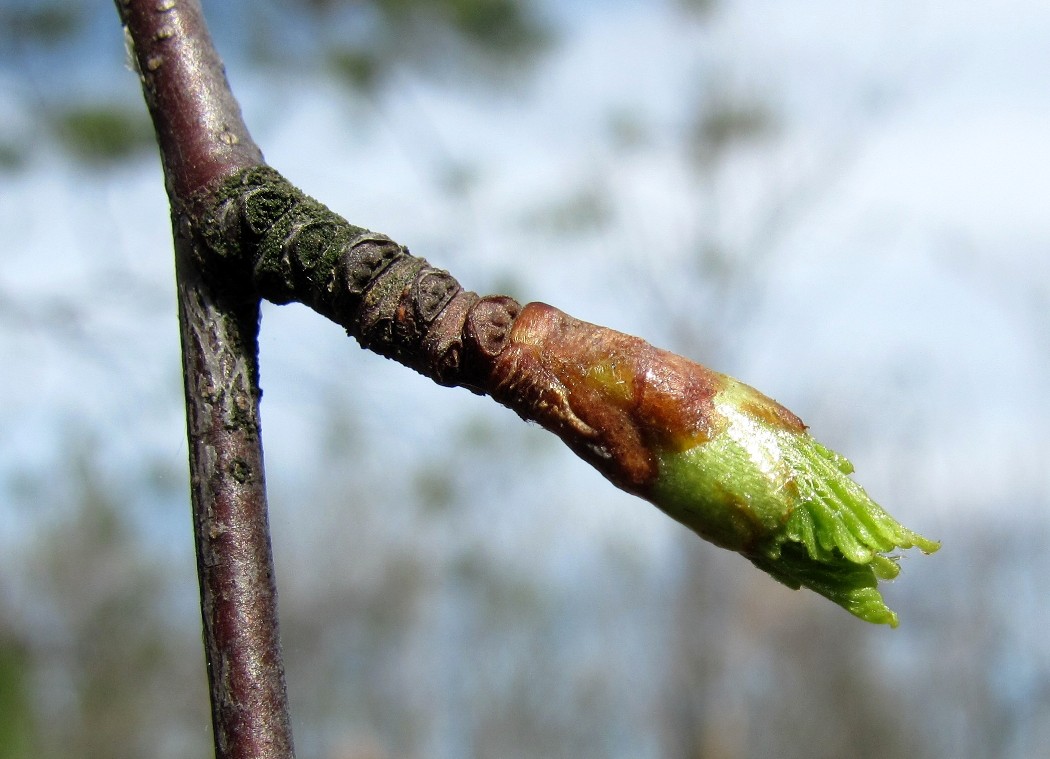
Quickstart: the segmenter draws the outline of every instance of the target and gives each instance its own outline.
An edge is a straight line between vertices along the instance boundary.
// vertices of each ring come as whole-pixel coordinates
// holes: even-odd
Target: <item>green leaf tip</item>
[[[848,460],[822,445],[801,426],[786,423],[784,415],[769,412],[782,407],[746,385],[723,376],[724,385],[713,401],[718,423],[713,436],[683,450],[665,450],[659,453],[659,472],[649,498],[665,512],[715,544],[739,552],[777,580],[792,588],[806,587],[835,602],[854,615],[869,622],[897,627],[898,616],[887,607],[878,589],[878,581],[893,579],[899,572],[897,551],[914,547],[930,554],[940,545],[909,530],[888,514],[849,476],[854,469]]]

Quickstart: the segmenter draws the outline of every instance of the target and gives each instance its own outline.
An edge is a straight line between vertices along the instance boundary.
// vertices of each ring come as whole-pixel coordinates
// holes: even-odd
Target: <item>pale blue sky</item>
[[[573,32],[525,85],[502,96],[429,84],[407,74],[383,98],[354,107],[324,86],[272,96],[268,79],[229,62],[251,128],[271,162],[352,220],[387,232],[480,290],[514,278],[521,297],[551,300],[575,314],[667,342],[652,293],[690,308],[675,272],[694,254],[690,247],[711,223],[726,244],[745,245],[770,205],[808,191],[797,215],[764,252],[768,283],[731,340],[732,353],[708,360],[783,399],[808,419],[820,414],[865,431],[862,439],[840,434],[861,455],[895,447],[909,424],[885,406],[900,400],[923,430],[923,443],[965,463],[958,473],[980,471],[991,494],[1022,479],[1026,490],[1046,493],[1046,474],[1036,464],[1047,450],[1046,331],[1032,305],[1046,294],[1050,160],[1045,138],[1048,116],[1050,9],[1043,3],[884,3],[859,11],[834,2],[735,2],[710,25],[688,23],[659,4],[625,2],[577,9]],[[11,242],[2,280],[5,291],[42,292],[70,298],[128,270],[150,287],[146,299],[170,299],[166,215],[153,159],[97,176],[55,158],[6,179],[0,218]],[[3,350],[11,359],[3,376],[11,462],[50,445],[45,431],[61,413],[117,423],[155,445],[176,445],[159,419],[137,426],[154,393],[176,400],[174,335],[164,306],[127,321],[136,299],[116,287],[112,297],[85,310],[75,325],[94,346],[79,356],[29,330],[3,332]],[[781,121],[773,141],[729,164],[718,186],[718,216],[712,216],[675,143],[688,125],[690,99],[712,86],[725,86],[770,102]],[[560,200],[595,182],[609,198],[613,226],[595,235],[558,239],[529,230],[524,210]],[[263,333],[268,357],[279,365],[307,363],[311,341],[280,349],[282,329],[309,330],[327,355],[357,350],[308,314],[276,308]],[[650,139],[646,149],[620,157],[607,139],[610,113],[632,109]],[[446,162],[466,166],[477,179],[468,196],[450,199],[436,180]],[[383,387],[404,381],[400,368],[348,357]],[[111,368],[154,351],[157,359],[114,384]],[[288,413],[276,402],[266,404],[268,423],[281,440]],[[473,401],[439,390],[450,410]],[[74,229],[97,221],[97,233],[79,236]],[[699,332],[711,314],[698,304]],[[981,435],[960,434],[955,425],[983,430]],[[904,399],[874,389],[897,386]],[[163,403],[165,424],[179,414]]]
[[[1042,529],[1050,503],[1050,364],[1048,360],[1050,135],[1050,5],[1042,0],[970,3],[896,0],[874,4],[740,0],[705,25],[686,20],[660,2],[575,3],[562,45],[518,88],[463,90],[402,72],[380,97],[352,102],[325,81],[276,81],[229,56],[228,69],[251,129],[272,165],[354,222],[389,234],[477,290],[511,287],[518,298],[548,301],[577,316],[641,335],[756,385],[800,414],[824,440],[855,461],[858,481],[904,523],[935,539],[959,524],[1020,512]],[[522,430],[513,414],[462,390],[448,390],[360,349],[337,328],[299,306],[265,307],[262,334],[263,426],[283,603],[366,572],[340,552],[357,532],[434,556],[476,547],[570,599],[619,557],[648,585],[635,601],[656,615],[667,612],[658,591],[676,571],[682,529],[644,503],[617,492],[539,429]],[[186,453],[167,207],[155,156],[103,171],[87,170],[52,152],[21,173],[0,175],[0,226],[5,238],[0,295],[18,294],[19,315],[0,321],[0,471],[7,486],[17,469],[64,473],[62,440],[86,428],[113,473],[127,471],[147,453],[174,468],[176,503],[140,504],[159,540],[189,579],[193,570],[182,484]],[[699,181],[680,148],[694,105],[713,87],[769,103],[778,120],[771,138],[734,154],[708,182]],[[1019,692],[1044,671],[1047,599],[1034,575],[1007,590],[1024,610],[1008,620],[1023,645],[1008,652],[1032,670],[1003,687]],[[414,482],[388,473],[403,462],[449,472],[473,501],[452,518],[419,522]],[[969,599],[939,567],[969,566],[957,547],[947,543],[939,555],[909,560],[889,599]],[[364,522],[349,523],[341,503],[301,519],[317,459],[352,472],[377,509],[348,492],[345,507]],[[583,191],[601,199],[609,224],[580,234],[551,232],[536,220]],[[696,280],[698,246],[713,240],[744,262],[726,287]],[[40,516],[16,498],[0,503],[0,554],[14,549]],[[611,136],[611,119],[626,112],[641,132],[639,146],[621,153]],[[341,452],[327,424],[344,409],[362,446]],[[0,119],[20,120],[17,87],[0,86]],[[646,701],[627,696],[625,725],[652,725]],[[502,433],[479,446],[457,445],[477,422]],[[660,656],[644,628],[629,628],[627,645]],[[135,76],[116,65],[108,70],[137,99]],[[450,167],[469,179],[460,195],[446,193]],[[807,614],[812,607],[794,596],[776,612]],[[440,609],[434,612],[439,637],[457,632]],[[912,628],[917,638],[951,636],[959,631]],[[624,659],[617,667],[658,668],[661,662]],[[237,34],[216,16],[217,40]],[[1035,725],[1016,740],[1035,744]]]

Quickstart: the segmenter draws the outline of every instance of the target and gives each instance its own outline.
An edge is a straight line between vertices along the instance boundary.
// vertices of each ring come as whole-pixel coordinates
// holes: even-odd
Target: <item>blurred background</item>
[[[838,2],[834,0],[583,0],[233,0],[203,3],[250,129],[275,168],[355,223],[389,234],[475,290],[551,302],[578,317],[634,333],[747,381],[799,412],[820,439],[851,458],[866,489],[907,526],[944,543],[938,555],[904,557],[902,577],[884,591],[903,622],[898,630],[867,625],[812,593],[793,592],[609,485],[551,437],[487,400],[439,386],[359,348],[336,327],[299,306],[264,307],[262,339],[263,428],[288,680],[299,759],[883,757],[1040,757],[1050,741],[1050,552],[1050,350],[1050,212],[1050,6],[1040,0]],[[170,231],[159,162],[113,6],[107,2],[0,0],[0,693],[0,757],[210,757],[211,737],[192,546]]]

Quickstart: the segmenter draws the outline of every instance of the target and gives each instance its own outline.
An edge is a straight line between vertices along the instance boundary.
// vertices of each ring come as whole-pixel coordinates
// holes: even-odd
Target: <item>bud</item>
[[[809,587],[864,620],[897,626],[897,615],[885,606],[876,582],[895,578],[900,569],[893,551],[916,547],[929,554],[940,546],[904,527],[884,511],[850,476],[854,469],[848,460],[820,444],[786,409],[747,385],[721,375],[721,388],[713,397],[717,431],[711,439],[681,450],[665,450],[658,453],[659,472],[647,497],[662,510],[713,543],[741,553],[766,572],[791,588]]]
[[[779,581],[793,588],[808,587],[866,621],[897,626],[897,616],[885,605],[877,581],[895,578],[899,571],[897,550],[917,547],[929,554],[940,546],[905,528],[877,505],[851,477],[851,462],[817,442],[796,415],[751,387],[636,338],[575,319],[546,304],[526,304],[513,326],[491,374],[491,395],[554,432],[620,488],[643,497],[711,543],[738,552]]]

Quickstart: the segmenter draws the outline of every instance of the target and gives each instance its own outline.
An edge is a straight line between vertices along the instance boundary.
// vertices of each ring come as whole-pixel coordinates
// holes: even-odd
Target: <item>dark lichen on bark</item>
[[[504,296],[485,298],[466,290],[446,271],[434,267],[388,237],[354,225],[298,189],[271,167],[259,166],[236,173],[218,186],[198,194],[191,205],[202,249],[208,254],[197,263],[223,281],[250,282],[255,294],[275,303],[301,302],[344,327],[363,347],[394,359],[444,385],[461,385],[480,393],[493,358],[499,354],[519,305]]]

